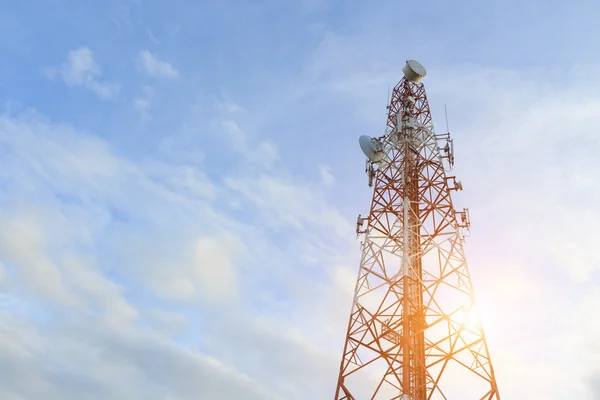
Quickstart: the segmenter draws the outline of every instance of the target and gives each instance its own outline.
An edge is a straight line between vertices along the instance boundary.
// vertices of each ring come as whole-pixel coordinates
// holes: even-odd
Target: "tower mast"
[[[450,191],[463,189],[455,177],[446,175],[446,167],[453,167],[453,144],[449,134],[435,134],[424,86],[420,81],[427,74],[420,64],[412,60],[407,62],[403,70],[405,76],[394,88],[388,109],[387,130],[381,138],[361,137],[359,142],[366,156],[370,186],[374,182],[374,191],[369,217],[357,220],[357,234],[364,234],[361,261],[339,374],[335,400],[386,399],[416,400],[445,399],[500,399],[485,337],[476,311],[473,290],[463,248],[463,230],[470,227],[468,210],[455,211]]]

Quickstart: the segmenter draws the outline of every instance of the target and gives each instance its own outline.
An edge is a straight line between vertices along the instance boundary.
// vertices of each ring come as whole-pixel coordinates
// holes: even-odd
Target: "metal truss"
[[[431,115],[423,84],[410,82],[404,77],[394,89],[389,107],[386,134],[379,139],[386,154],[385,160],[371,167],[375,185],[369,217],[358,220],[357,233],[365,235],[362,244],[362,256],[335,397],[336,400],[389,399],[415,400],[436,399],[500,399],[484,334],[476,309],[472,285],[463,248],[463,230],[469,227],[468,210],[455,211],[450,192],[462,189],[462,185],[446,173],[446,165],[453,165],[453,151],[449,134],[436,136],[431,121]]]

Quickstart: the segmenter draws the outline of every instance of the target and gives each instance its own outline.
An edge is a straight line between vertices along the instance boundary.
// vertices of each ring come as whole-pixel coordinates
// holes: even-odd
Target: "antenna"
[[[447,128],[447,132],[449,133],[449,129],[448,116],[446,104],[444,104],[445,111],[445,115]]]
[[[390,85],[388,81],[388,92],[386,100],[386,114],[389,114],[390,106],[391,102],[390,93]],[[384,128],[384,133],[386,129],[387,128]],[[386,124],[387,126],[387,123]]]
[[[386,110],[389,110],[390,108],[390,85],[388,82],[388,88],[386,100]]]

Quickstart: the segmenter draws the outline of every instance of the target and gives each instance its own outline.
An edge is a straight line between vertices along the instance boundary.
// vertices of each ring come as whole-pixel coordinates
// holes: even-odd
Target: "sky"
[[[457,208],[469,207],[472,225],[466,252],[502,399],[600,399],[600,255],[597,251],[600,195],[600,56],[593,44],[600,42],[600,6],[593,1],[424,2],[305,0],[204,1],[92,0],[1,1],[0,28],[0,397],[7,400],[40,399],[262,400],[333,399],[360,255],[354,230],[357,214],[367,214],[371,195],[358,142],[359,135],[380,136],[384,130],[389,89],[401,79],[404,61],[415,58],[429,71],[424,82],[437,128],[444,131],[446,106],[456,154],[454,173],[465,188],[453,196]]]

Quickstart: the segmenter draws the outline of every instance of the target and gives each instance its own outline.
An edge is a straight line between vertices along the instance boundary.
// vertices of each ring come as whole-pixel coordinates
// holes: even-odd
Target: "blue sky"
[[[197,2],[119,1],[24,1],[3,4],[0,16],[0,166],[0,394],[3,399],[251,399],[329,399],[333,394],[360,253],[354,233],[355,216],[367,213],[370,197],[357,137],[383,133],[388,88],[401,79],[401,67],[408,57],[419,61],[429,70],[425,83],[436,125],[443,128],[446,103],[456,147],[456,173],[466,189],[455,196],[456,206],[470,208],[473,226],[466,249],[503,398],[600,399],[599,341],[600,259],[596,250],[599,200],[600,59],[592,44],[600,42],[599,6],[592,2],[506,2],[418,3],[298,0]]]

